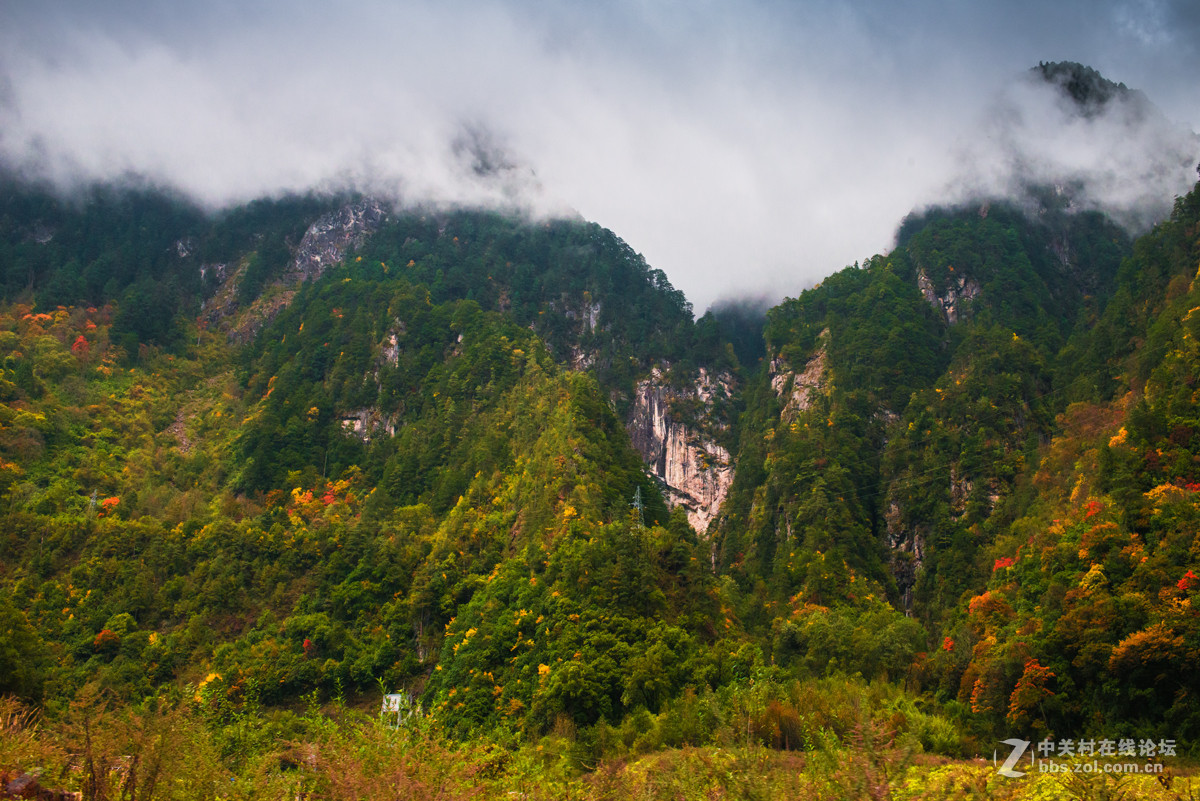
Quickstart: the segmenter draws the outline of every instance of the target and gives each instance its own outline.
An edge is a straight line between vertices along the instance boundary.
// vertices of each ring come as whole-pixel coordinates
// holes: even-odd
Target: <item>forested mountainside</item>
[[[769,365],[749,383],[736,478],[713,537],[722,564],[746,594],[738,610],[748,629],[770,639],[777,664],[854,658],[855,650],[843,636],[864,596],[880,594],[922,624],[921,654],[908,675],[927,691],[962,704],[978,719],[1045,732],[1125,723],[1181,731],[1195,726],[1190,675],[1183,663],[1196,640],[1187,621],[1195,553],[1184,517],[1193,506],[1192,373],[1188,330],[1197,268],[1200,197],[1195,191],[1178,201],[1172,218],[1133,244],[1100,217],[1047,215],[1035,222],[996,205],[929,213],[904,223],[896,251],[832,276],[821,285],[769,311],[766,333]]]
[[[767,312],[758,346],[743,315],[694,314],[684,296],[613,233],[581,220],[532,221],[485,211],[401,209],[361,196],[268,199],[213,216],[158,190],[99,187],[72,201],[8,178],[0,200],[0,690],[43,710],[49,727],[106,698],[113,714],[186,715],[217,772],[241,771],[253,756],[278,774],[315,761],[288,751],[298,741],[332,743],[312,710],[323,701],[377,705],[380,691],[407,693],[441,735],[513,749],[551,737],[568,772],[669,746],[747,744],[814,751],[884,735],[941,755],[971,755],[1008,736],[1122,735],[1200,743],[1194,662],[1200,646],[1194,594],[1200,591],[1200,428],[1195,393],[1200,370],[1200,188],[1176,200],[1171,217],[1135,240],[1100,212],[1078,210],[1052,191],[1036,210],[994,199],[916,213],[900,224],[895,249],[840,271]],[[59,757],[23,744],[16,712],[1,757],[16,768]],[[476,767],[507,775],[490,751]],[[67,727],[61,753],[80,747]]]

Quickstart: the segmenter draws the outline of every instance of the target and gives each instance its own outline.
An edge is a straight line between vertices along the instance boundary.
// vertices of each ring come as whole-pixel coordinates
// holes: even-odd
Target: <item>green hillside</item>
[[[322,797],[366,797],[373,782],[425,792],[604,797],[601,784],[644,786],[658,770],[663,796],[751,792],[728,777],[758,770],[765,796],[854,797],[923,770],[930,788],[983,774],[911,761],[985,754],[1006,736],[1176,739],[1188,754],[1200,732],[1193,674],[1200,449],[1196,408],[1200,189],[1177,201],[1171,218],[1135,241],[1101,215],[1048,206],[1035,217],[999,201],[925,211],[902,222],[894,250],[842,270],[767,312],[758,348],[753,317],[716,313],[695,320],[687,300],[613,233],[583,221],[533,221],[474,211],[389,210],[357,197],[279,199],[211,215],[157,191],[101,189],[77,204],[9,181],[0,222],[0,695],[0,769],[34,769],[95,798],[115,796],[135,776],[144,797],[272,797],[303,791]],[[671,415],[729,449],[735,474],[713,525],[698,533],[639,457],[627,429],[648,380],[672,389]],[[383,693],[402,694],[411,713],[397,730],[370,721]],[[728,393],[702,401],[697,377],[720,375]]]

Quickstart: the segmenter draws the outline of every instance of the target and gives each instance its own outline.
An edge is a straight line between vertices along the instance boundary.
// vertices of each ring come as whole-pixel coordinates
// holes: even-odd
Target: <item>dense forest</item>
[[[581,220],[533,220],[488,211],[393,208],[356,195],[273,198],[212,215],[156,187],[96,187],[73,199],[6,177],[0,196],[0,777],[28,776],[96,798],[363,797],[611,797],[626,787],[650,797],[910,797],[1019,794],[1030,788],[963,759],[991,753],[1000,739],[1130,739],[1196,757],[1200,580],[1200,314],[1200,187],[1176,200],[1171,217],[1135,239],[1099,212],[1050,201],[1036,212],[996,198],[915,213],[900,224],[894,249],[844,269],[762,314],[733,304],[696,317],[684,296],[613,233]],[[628,431],[656,385],[688,440],[730,453],[731,479],[711,522],[699,531]],[[1075,797],[1116,789],[1099,775]],[[381,724],[381,695],[399,699]]]

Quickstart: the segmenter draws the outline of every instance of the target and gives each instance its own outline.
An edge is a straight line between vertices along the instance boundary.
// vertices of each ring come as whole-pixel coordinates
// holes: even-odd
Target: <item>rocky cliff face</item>
[[[403,410],[394,410],[390,413],[386,413],[379,408],[370,407],[342,412],[341,421],[343,431],[366,442],[378,436],[394,436],[397,430],[399,416]],[[393,320],[391,325],[383,339],[376,347],[376,354],[374,369],[364,377],[364,382],[373,381],[378,389],[380,385],[380,373],[384,365],[398,365],[400,350],[400,338],[405,335],[408,326],[398,318]]]
[[[377,200],[367,199],[344,207],[320,218],[309,227],[301,241],[288,272],[289,277],[302,281],[317,278],[331,266],[340,262],[346,251],[361,245],[370,234],[378,230],[385,216],[383,205]]]
[[[980,294],[981,288],[978,281],[964,276],[952,277],[943,293],[939,294],[923,269],[918,271],[917,280],[919,289],[927,301],[936,308],[940,310],[949,324],[954,324],[965,319],[970,303]]]
[[[681,506],[687,511],[689,522],[699,533],[704,533],[719,510],[733,479],[734,470],[727,450],[701,431],[697,423],[685,423],[677,410],[687,403],[699,402],[702,412],[699,418],[711,420],[718,416],[711,414],[715,399],[729,395],[731,378],[727,375],[712,376],[702,367],[692,385],[681,390],[667,386],[659,369],[655,368],[648,377],[637,384],[627,427],[633,444],[654,476],[664,485],[664,494],[671,507]]]
[[[397,424],[394,416],[388,415],[375,408],[364,408],[348,412],[343,412],[341,419],[343,431],[356,437],[365,442],[380,434],[384,434],[389,437],[394,436],[397,429]]]
[[[314,279],[342,259],[347,251],[359,246],[380,227],[386,215],[385,209],[379,201],[367,199],[343,207],[321,217],[311,224],[302,239],[284,275],[268,286],[249,308],[244,309],[239,305],[238,286],[247,264],[246,258],[232,271],[227,264],[201,265],[200,270],[202,280],[211,273],[220,283],[217,293],[205,303],[202,316],[206,323],[218,326],[227,331],[231,339],[240,343],[248,342],[285,307],[290,303],[299,284],[306,280]]]
[[[778,357],[772,359],[769,366],[769,374],[771,385],[777,396],[785,403],[780,416],[786,420],[810,408],[817,393],[822,391],[826,383],[829,329],[825,328],[820,335],[818,348],[806,364],[804,370],[798,373],[791,369]]]

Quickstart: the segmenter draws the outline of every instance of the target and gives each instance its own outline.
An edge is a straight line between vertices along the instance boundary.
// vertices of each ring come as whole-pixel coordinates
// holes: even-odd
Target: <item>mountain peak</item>
[[[1110,101],[1115,98],[1126,99],[1138,99],[1145,102],[1145,97],[1141,92],[1129,89],[1122,83],[1116,83],[1105,78],[1096,70],[1080,63],[1068,62],[1042,62],[1030,71],[1034,77],[1058,87],[1062,93],[1073,101],[1083,115],[1090,117],[1101,113]]]

